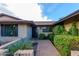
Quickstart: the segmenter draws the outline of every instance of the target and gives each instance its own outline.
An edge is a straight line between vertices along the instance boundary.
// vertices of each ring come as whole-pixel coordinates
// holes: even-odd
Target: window
[[[45,27],[44,29],[43,27],[43,32],[52,32],[52,28],[50,27]]]
[[[18,25],[16,24],[1,24],[1,36],[18,36]]]
[[[47,27],[44,27],[43,30],[43,32],[49,32]]]

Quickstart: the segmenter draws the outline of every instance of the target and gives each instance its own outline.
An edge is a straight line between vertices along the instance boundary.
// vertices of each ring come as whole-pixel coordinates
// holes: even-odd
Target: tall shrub
[[[67,33],[63,25],[58,25],[54,27],[53,31],[54,35],[56,35],[67,34]]]
[[[72,25],[72,26],[69,30],[69,34],[72,35],[73,35],[77,36],[78,34],[78,30],[76,26],[76,22],[75,21]]]
[[[72,37],[68,35],[62,35],[64,36],[60,35],[55,35],[54,40],[54,44],[57,49],[58,49],[59,53],[63,56],[67,56],[71,55],[71,51],[70,44]]]

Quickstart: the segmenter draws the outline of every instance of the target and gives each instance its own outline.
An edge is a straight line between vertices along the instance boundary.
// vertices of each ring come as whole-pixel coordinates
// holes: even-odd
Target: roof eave
[[[65,17],[54,23],[54,25],[55,25],[64,21],[70,18],[79,14],[79,10],[78,10],[74,12]]]

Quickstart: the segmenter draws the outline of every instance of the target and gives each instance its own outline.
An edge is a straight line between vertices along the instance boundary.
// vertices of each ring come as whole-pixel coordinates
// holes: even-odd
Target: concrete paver
[[[52,43],[51,44],[50,40],[38,40],[38,45],[37,52],[37,56],[59,56],[59,53]]]

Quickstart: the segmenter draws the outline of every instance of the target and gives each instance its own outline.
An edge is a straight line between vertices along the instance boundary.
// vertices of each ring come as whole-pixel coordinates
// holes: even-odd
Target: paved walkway
[[[59,54],[55,47],[54,48],[54,44],[53,46],[52,43],[48,40],[39,40],[38,42],[37,55],[38,56],[58,56]]]

